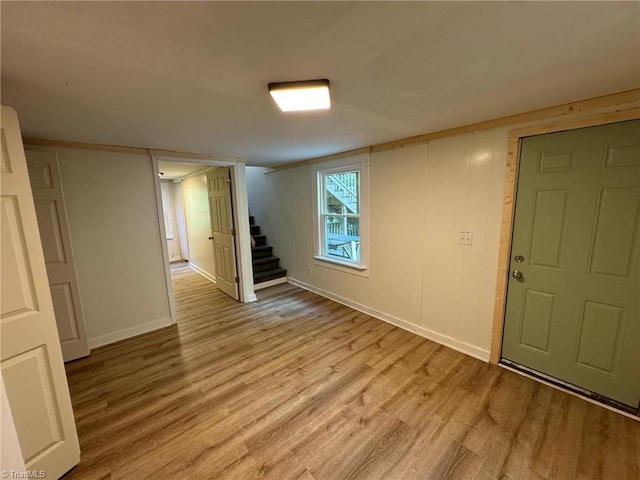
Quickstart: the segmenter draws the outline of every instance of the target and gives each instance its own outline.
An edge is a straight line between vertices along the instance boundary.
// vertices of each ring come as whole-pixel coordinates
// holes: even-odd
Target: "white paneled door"
[[[524,138],[522,142],[519,169],[502,355],[506,360],[555,378],[589,392],[597,398],[605,397],[633,411],[637,409],[640,401],[640,120],[635,120]]]
[[[26,469],[32,472],[44,472],[47,478],[58,478],[79,462],[79,446],[62,356],[44,258],[17,116],[13,109],[3,106],[1,121],[1,145],[0,180],[1,184],[0,235],[1,268],[0,329],[0,367],[11,411],[3,410],[1,415],[12,415]]]
[[[213,242],[215,268],[216,274],[216,286],[235,300],[239,300],[238,289],[238,282],[235,252],[235,233],[233,224],[230,167],[219,167],[207,172],[207,180],[212,234],[210,238]]]
[[[25,151],[26,158],[44,256],[55,315],[64,361],[70,361],[89,355],[89,348],[81,305],[73,254],[56,154],[52,152],[36,151]]]

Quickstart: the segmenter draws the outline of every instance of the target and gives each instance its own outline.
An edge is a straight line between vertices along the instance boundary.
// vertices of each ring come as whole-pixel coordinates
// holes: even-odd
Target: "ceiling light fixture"
[[[283,112],[330,109],[331,103],[329,85],[329,80],[325,79],[314,80],[276,83],[270,83],[268,86],[270,94]]]

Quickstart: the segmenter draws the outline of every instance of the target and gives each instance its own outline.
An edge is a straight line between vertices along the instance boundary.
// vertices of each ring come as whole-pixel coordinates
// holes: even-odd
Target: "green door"
[[[525,138],[522,142],[519,169],[502,352],[503,358],[637,409],[640,401],[640,284],[639,263],[640,241],[640,120]]]

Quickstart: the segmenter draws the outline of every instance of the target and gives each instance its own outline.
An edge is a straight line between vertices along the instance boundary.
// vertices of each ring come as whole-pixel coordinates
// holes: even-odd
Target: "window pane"
[[[360,262],[360,248],[359,219],[333,216],[324,216],[325,236],[325,255],[341,258],[350,261]]]
[[[359,214],[359,171],[345,172],[324,175],[325,202],[324,209],[324,213],[351,214]]]

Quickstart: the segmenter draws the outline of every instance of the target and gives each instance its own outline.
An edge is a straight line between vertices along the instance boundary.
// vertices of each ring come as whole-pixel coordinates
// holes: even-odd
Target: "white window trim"
[[[314,251],[314,265],[365,277],[369,277],[369,163],[369,154],[365,154],[343,159],[313,164],[311,168],[313,191],[313,201]],[[320,225],[321,217],[319,209],[322,201],[322,193],[319,187],[319,174],[328,174],[349,171],[357,168],[360,173],[359,210],[360,246],[360,259],[359,263],[343,261],[338,258],[330,257],[323,255],[322,242],[322,229]]]

